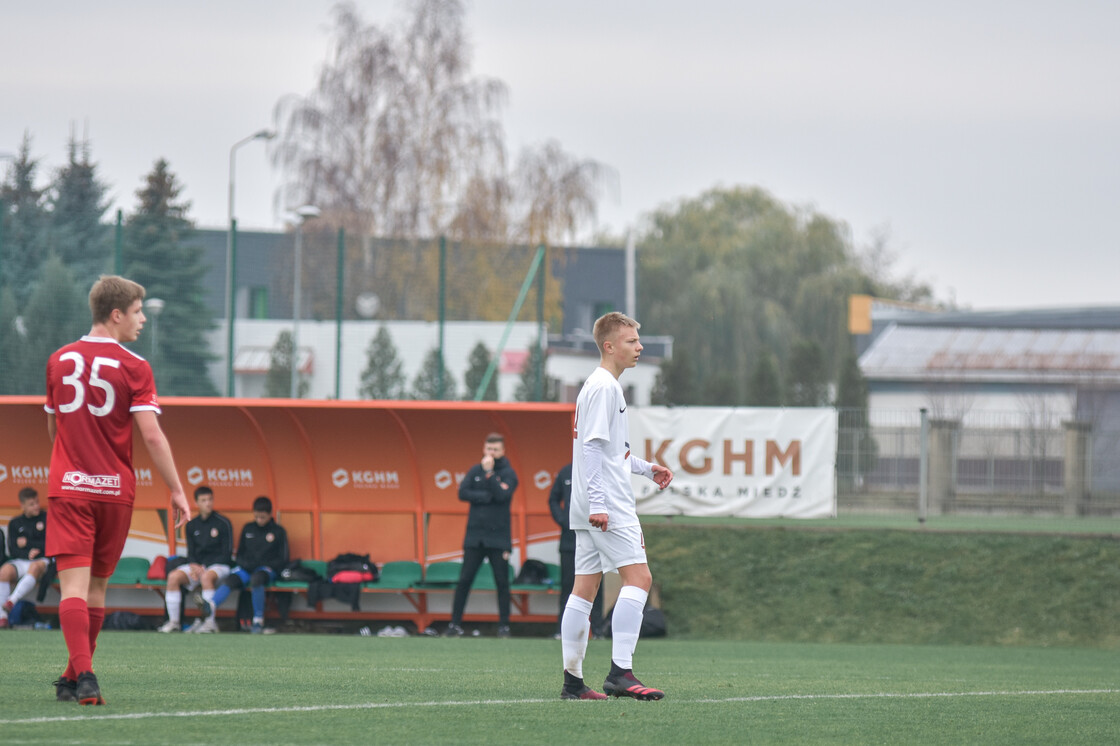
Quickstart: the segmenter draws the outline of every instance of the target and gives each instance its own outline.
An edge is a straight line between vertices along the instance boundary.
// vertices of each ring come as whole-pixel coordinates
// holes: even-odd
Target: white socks
[[[590,630],[590,615],[592,608],[592,603],[571,593],[568,598],[561,622],[562,651],[565,670],[573,676],[583,679],[582,663],[586,653],[588,637]]]
[[[633,654],[639,637],[648,592],[635,586],[625,586],[621,589],[612,614],[612,661],[621,668],[632,669]]]
[[[178,623],[181,617],[182,603],[182,597],[181,593],[175,591],[166,593],[165,599],[168,616],[170,621]]]
[[[7,582],[0,582],[0,619],[7,619],[7,613],[2,607],[4,602],[7,601],[11,591],[11,585]]]

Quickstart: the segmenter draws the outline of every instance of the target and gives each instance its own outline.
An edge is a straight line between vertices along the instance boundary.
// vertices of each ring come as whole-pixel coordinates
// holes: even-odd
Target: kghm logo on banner
[[[204,483],[211,487],[254,487],[253,469],[236,467],[230,468],[216,468],[193,466],[187,470],[187,479],[190,484],[195,486]]]
[[[332,484],[337,488],[342,488],[348,486],[359,489],[395,489],[400,487],[400,480],[398,471],[361,470],[363,469],[350,470],[343,468],[338,468],[333,471],[331,475]]]

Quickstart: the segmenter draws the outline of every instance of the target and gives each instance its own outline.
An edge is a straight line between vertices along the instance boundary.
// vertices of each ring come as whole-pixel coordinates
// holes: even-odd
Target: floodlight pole
[[[236,151],[244,145],[258,139],[268,140],[274,138],[276,134],[273,130],[263,129],[238,141],[230,148],[229,163],[228,208],[228,218],[226,276],[225,288],[226,294],[227,347],[226,372],[226,395],[230,397],[234,396],[234,378],[233,374],[234,342],[234,236],[236,228],[234,210]]]

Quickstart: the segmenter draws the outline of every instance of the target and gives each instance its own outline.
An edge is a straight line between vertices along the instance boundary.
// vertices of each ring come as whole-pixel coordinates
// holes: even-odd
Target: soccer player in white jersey
[[[623,371],[636,365],[642,350],[636,321],[615,311],[596,320],[592,334],[601,353],[600,365],[587,379],[577,399],[573,431],[573,460],[570,526],[576,532],[575,581],[562,617],[561,632],[564,668],[563,699],[606,699],[606,695],[644,700],[661,700],[665,693],[643,685],[632,673],[632,661],[652,580],[629,475],[638,473],[654,481],[663,490],[674,478],[670,469],[644,460],[631,453],[624,395],[618,380]],[[584,684],[582,666],[586,651],[592,605],[604,572],[617,571],[623,584],[612,615],[612,664],[601,694]]]

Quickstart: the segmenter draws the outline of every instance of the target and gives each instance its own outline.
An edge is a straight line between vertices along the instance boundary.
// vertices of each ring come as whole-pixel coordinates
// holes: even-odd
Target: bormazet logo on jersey
[[[210,487],[254,487],[253,469],[234,465],[222,467],[202,466],[196,465],[189,468],[187,472],[187,481],[193,486],[204,484]]]
[[[389,470],[351,469],[340,467],[331,472],[331,482],[334,487],[340,489],[348,487],[359,489],[399,489],[401,485],[398,471]]]

